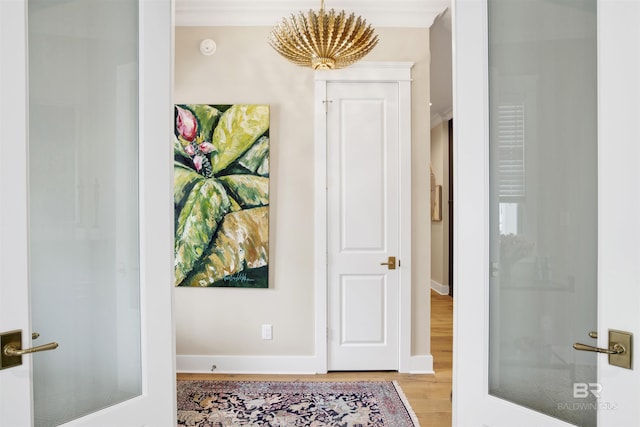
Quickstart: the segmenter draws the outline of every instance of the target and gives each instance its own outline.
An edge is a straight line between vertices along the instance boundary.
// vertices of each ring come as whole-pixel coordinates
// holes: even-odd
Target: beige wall
[[[314,184],[313,71],[290,64],[275,53],[266,43],[269,27],[178,27],[175,33],[175,103],[262,103],[271,105],[270,269],[270,289],[229,289],[223,288],[189,289],[177,288],[175,294],[177,355],[282,356],[314,356],[314,207],[313,198]],[[430,239],[428,190],[429,140],[429,106],[428,29],[383,29],[377,30],[382,41],[366,59],[373,61],[413,61],[413,172],[413,299],[412,350],[414,355],[429,355],[429,279]],[[208,58],[199,53],[199,42],[206,37],[217,42],[217,52]],[[261,324],[273,324],[273,340],[261,340]]]
[[[431,279],[438,285],[449,286],[449,273],[448,269],[449,255],[449,231],[448,204],[449,182],[448,184],[449,164],[448,148],[449,140],[448,125],[447,121],[442,121],[431,129],[431,164],[436,180],[436,185],[442,185],[442,221],[431,221]]]

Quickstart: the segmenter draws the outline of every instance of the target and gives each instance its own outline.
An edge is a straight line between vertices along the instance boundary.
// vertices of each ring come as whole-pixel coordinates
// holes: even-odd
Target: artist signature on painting
[[[255,280],[248,277],[247,277],[246,273],[238,273],[238,274],[231,276],[225,276],[223,280],[226,282],[236,282],[247,283],[254,282]]]

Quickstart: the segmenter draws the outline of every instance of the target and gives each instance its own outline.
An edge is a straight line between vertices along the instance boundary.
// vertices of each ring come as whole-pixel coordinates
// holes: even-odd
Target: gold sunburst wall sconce
[[[352,13],[347,17],[345,10],[337,12],[333,9],[326,12],[324,6],[324,0],[321,0],[320,11],[310,10],[306,13],[291,14],[290,20],[284,19],[273,28],[268,38],[269,44],[282,56],[296,65],[317,69],[335,69],[347,67],[361,59],[371,51],[378,43],[378,37],[371,26],[367,24],[366,20]]]

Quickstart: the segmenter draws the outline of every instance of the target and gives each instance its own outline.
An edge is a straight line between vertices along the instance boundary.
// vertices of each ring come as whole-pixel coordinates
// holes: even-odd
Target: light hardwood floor
[[[435,375],[401,374],[390,372],[332,372],[322,375],[239,375],[217,374],[178,374],[178,379],[219,380],[293,381],[297,380],[306,381],[351,381],[374,380],[394,380],[398,381],[418,419],[422,427],[451,427],[451,404],[450,399],[452,375],[452,335],[453,299],[448,296],[442,296],[432,291],[431,296],[431,345],[434,364]]]

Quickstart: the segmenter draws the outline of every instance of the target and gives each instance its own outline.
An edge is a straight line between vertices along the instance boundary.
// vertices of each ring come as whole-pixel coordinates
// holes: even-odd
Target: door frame
[[[465,381],[486,386],[487,366],[484,360],[485,336],[460,328],[460,319],[465,312],[473,312],[482,331],[488,330],[487,293],[484,288],[488,287],[489,267],[489,242],[488,145],[488,95],[488,41],[486,28],[487,14],[482,1],[469,1],[465,3],[466,10],[464,14],[457,1],[452,1],[453,85],[454,178],[453,183],[456,202],[454,209],[454,273],[456,294],[453,315],[452,426],[473,425],[476,421],[470,411],[461,411],[461,408],[471,408],[477,405],[474,401],[481,391],[458,387]],[[464,363],[464,358],[481,358],[480,364]],[[475,70],[460,77],[460,70]],[[478,270],[483,272],[481,278],[476,277]],[[464,47],[464,55],[459,51]]]
[[[448,201],[447,205],[448,225],[448,229],[449,233],[448,238],[448,255],[449,257],[447,265],[449,275],[448,279],[449,289],[449,296],[454,297],[454,231],[454,186],[453,188],[454,176],[453,133],[453,120],[452,118],[447,121],[448,135],[448,189]]]
[[[412,330],[411,275],[411,129],[411,69],[414,62],[371,62],[363,61],[344,69],[325,71],[315,71],[314,76],[314,144],[315,167],[314,180],[314,287],[315,353],[317,373],[326,373],[328,369],[328,345],[327,340],[328,328],[328,281],[327,234],[328,230],[327,201],[327,114],[327,84],[333,82],[392,82],[398,84],[399,104],[399,186],[400,214],[399,235],[400,241],[398,258],[402,261],[399,271],[399,305],[399,372],[432,373],[432,360],[412,358],[411,353]]]

